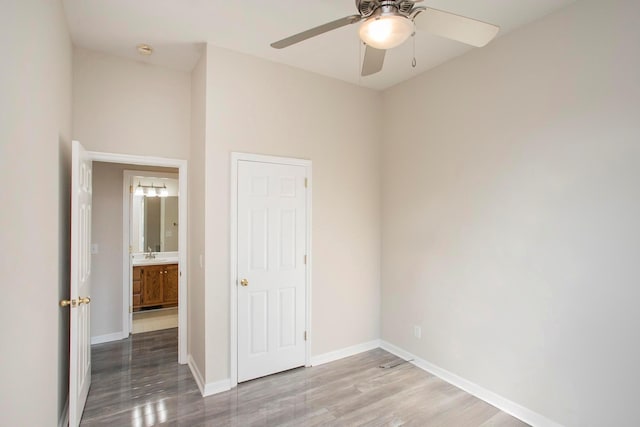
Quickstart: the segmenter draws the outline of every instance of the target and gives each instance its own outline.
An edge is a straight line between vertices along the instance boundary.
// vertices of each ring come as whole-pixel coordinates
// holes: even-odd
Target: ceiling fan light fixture
[[[382,49],[390,49],[400,45],[408,39],[414,31],[414,25],[412,20],[406,17],[395,14],[384,14],[376,16],[370,17],[361,24],[359,31],[359,35],[362,41],[373,48]]]

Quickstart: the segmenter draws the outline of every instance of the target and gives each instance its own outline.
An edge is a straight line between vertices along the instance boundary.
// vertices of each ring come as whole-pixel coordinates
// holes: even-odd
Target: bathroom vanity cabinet
[[[143,309],[177,307],[178,303],[178,264],[164,264],[162,265],[146,265],[133,267],[133,284],[132,307],[133,311],[139,311]]]

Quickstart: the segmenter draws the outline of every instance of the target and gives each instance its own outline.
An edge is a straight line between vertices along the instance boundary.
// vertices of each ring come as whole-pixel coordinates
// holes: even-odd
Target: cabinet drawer
[[[140,294],[141,284],[142,283],[138,280],[133,282],[133,294]]]

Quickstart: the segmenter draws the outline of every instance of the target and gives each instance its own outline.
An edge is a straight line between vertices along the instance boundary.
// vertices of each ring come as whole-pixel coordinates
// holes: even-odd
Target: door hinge
[[[132,306],[130,306],[129,309],[129,313],[132,313],[133,309],[132,311]]]
[[[132,247],[130,244],[129,249],[129,254],[133,253],[132,252]]]
[[[304,331],[304,340],[307,341],[307,335],[308,337],[307,332],[307,331]]]
[[[306,266],[307,262],[307,255],[304,255],[304,263]]]
[[[130,186],[130,193],[133,193],[134,192],[132,183]]]
[[[309,187],[308,186],[308,178],[305,178],[304,185],[305,188]]]

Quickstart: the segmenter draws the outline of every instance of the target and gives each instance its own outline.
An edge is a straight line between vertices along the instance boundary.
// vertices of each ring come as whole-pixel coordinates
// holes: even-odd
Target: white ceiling
[[[459,43],[422,32],[417,33],[415,43],[417,66],[412,69],[413,45],[411,40],[387,53],[383,70],[373,76],[360,78],[359,69],[360,56],[363,52],[357,34],[358,24],[350,25],[281,50],[271,48],[270,43],[293,34],[357,12],[354,0],[226,0],[63,0],[73,42],[77,46],[182,70],[191,70],[197,61],[204,42],[210,44],[292,66],[374,89],[384,89],[440,64],[473,48]],[[499,36],[576,1],[574,0],[425,0],[423,5],[452,12],[501,26]],[[154,54],[148,58],[138,55],[135,46],[140,43],[148,43],[154,47]]]

